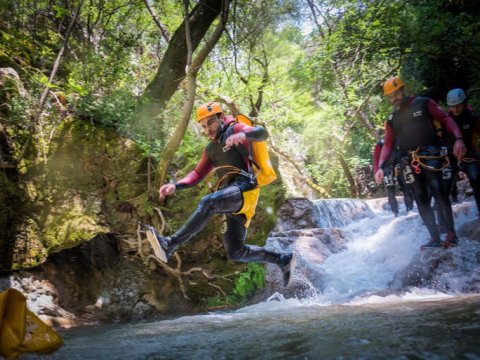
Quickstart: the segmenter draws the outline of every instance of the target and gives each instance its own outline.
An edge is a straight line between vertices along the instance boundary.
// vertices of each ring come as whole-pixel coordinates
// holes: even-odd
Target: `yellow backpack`
[[[277,179],[275,171],[270,160],[267,146],[266,141],[250,141],[251,147],[249,155],[248,153],[248,158],[252,165],[253,170],[255,174],[257,180],[257,184],[261,187],[265,186],[271,183]],[[246,125],[253,126],[252,122],[247,116],[239,114],[235,119],[238,122],[246,124]]]

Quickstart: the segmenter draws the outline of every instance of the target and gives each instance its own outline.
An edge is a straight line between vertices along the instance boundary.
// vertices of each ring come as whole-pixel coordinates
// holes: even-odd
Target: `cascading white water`
[[[297,281],[308,283],[312,288],[316,302],[327,304],[339,304],[362,298],[366,299],[370,294],[395,290],[407,291],[406,297],[411,296],[410,289],[392,289],[391,285],[397,277],[404,275],[415,258],[440,253],[448,252],[451,256],[451,268],[436,281],[442,281],[445,290],[439,291],[440,285],[433,289],[429,286],[413,290],[419,297],[422,292],[427,298],[434,294],[463,293],[466,282],[475,281],[480,275],[475,250],[478,243],[460,239],[461,246],[450,250],[434,249],[421,252],[420,245],[428,241],[429,235],[418,214],[415,210],[396,217],[378,201],[368,201],[345,199],[335,199],[331,200],[318,200],[314,203],[318,211],[314,222],[322,226],[340,228],[346,235],[348,240],[345,244],[345,250],[332,254],[321,264],[310,263],[312,246],[306,251],[299,245],[303,238],[293,239],[292,247],[298,254],[300,271],[296,272]],[[474,206],[473,202],[457,205],[455,220],[457,229],[467,220],[473,218]]]
[[[365,201],[354,199],[329,199],[323,200],[324,199],[314,201],[315,207],[317,211],[314,221],[317,223],[319,228],[341,227],[349,224],[353,222],[364,218],[373,216],[373,212]]]

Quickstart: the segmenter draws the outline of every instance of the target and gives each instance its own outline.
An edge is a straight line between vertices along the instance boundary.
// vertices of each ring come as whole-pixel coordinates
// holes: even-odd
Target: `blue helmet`
[[[447,95],[447,104],[450,106],[456,105],[462,103],[466,100],[466,95],[464,91],[460,88],[456,88],[451,90],[450,90]]]

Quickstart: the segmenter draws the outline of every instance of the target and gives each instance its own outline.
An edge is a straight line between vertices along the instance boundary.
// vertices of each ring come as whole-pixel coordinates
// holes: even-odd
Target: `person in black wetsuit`
[[[159,190],[161,200],[179,190],[195,185],[207,176],[212,170],[216,171],[219,181],[216,191],[202,198],[196,209],[183,226],[172,235],[167,237],[161,236],[155,228],[147,225],[146,233],[157,257],[166,263],[176,249],[202,230],[214,214],[221,213],[225,215],[221,231],[223,235],[223,244],[228,258],[235,261],[244,262],[257,262],[272,263],[278,265],[284,274],[284,286],[288,285],[295,260],[293,253],[280,253],[257,246],[245,244],[247,229],[256,207],[260,189],[252,172],[248,156],[249,143],[255,141],[265,141],[269,134],[263,127],[246,125],[235,121],[234,117],[223,114],[220,104],[213,102],[208,102],[199,107],[197,111],[197,120],[210,141],[205,148],[200,161],[192,172],[182,179],[176,182],[162,185]]]
[[[407,185],[400,169],[398,148],[396,146],[390,157],[384,165],[384,175],[383,182],[387,192],[388,202],[391,210],[397,217],[399,212],[398,203],[396,197],[396,184],[398,184],[404,196],[404,201],[407,212],[413,209],[413,195],[411,190]],[[384,138],[381,138],[374,147],[373,156],[373,172],[377,173],[380,155],[384,142]]]
[[[480,120],[478,116],[467,103],[467,97],[463,89],[457,88],[449,91],[447,95],[447,104],[449,107],[449,114],[454,120],[460,129],[466,146],[466,153],[462,159],[458,162],[458,168],[466,174],[469,180],[473,190],[476,203],[480,219],[480,151],[478,141],[480,134]]]
[[[455,230],[452,210],[449,195],[450,189],[448,179],[443,179],[451,173],[448,160],[448,153],[437,135],[433,121],[437,120],[444,130],[453,134],[455,141],[453,148],[454,155],[459,159],[465,154],[466,150],[460,130],[452,118],[447,115],[433,100],[425,97],[406,96],[403,81],[396,76],[387,80],[384,85],[384,94],[394,108],[385,125],[385,142],[380,156],[379,167],[375,175],[375,180],[379,184],[383,181],[384,173],[384,167],[397,140],[400,149],[401,163],[405,180],[412,188],[419,212],[432,238],[420,248],[457,246],[458,240]],[[444,242],[442,242],[435,220],[435,216],[430,202],[429,191],[437,203],[448,232]]]

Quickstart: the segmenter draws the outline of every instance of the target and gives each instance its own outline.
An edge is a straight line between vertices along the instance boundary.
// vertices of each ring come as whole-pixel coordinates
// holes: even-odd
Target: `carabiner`
[[[411,162],[411,166],[413,167],[416,174],[420,174],[421,173],[421,169],[419,165],[419,162],[416,160],[412,160]]]

